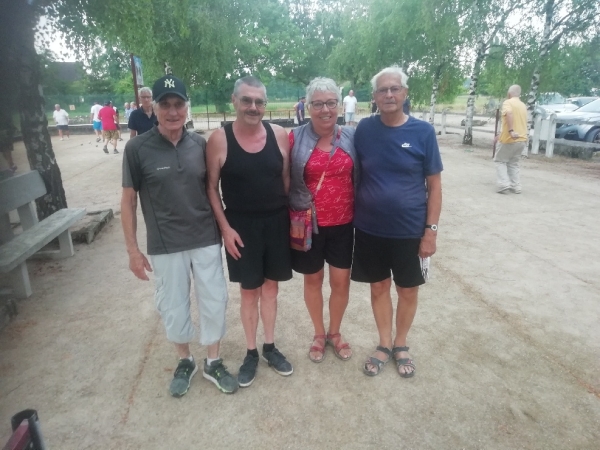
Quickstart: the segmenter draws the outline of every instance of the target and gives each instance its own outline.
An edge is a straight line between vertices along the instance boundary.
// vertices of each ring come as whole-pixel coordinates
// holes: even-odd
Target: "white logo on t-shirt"
[[[405,142],[405,143],[402,144],[402,147],[405,148],[409,148],[411,147],[410,143]]]
[[[170,169],[170,166],[166,166],[164,167],[160,167],[155,170],[165,170]]]

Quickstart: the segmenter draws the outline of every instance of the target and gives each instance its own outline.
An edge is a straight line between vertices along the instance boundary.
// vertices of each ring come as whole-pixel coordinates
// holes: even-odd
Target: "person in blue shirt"
[[[381,70],[371,81],[374,95],[380,114],[371,116],[360,121],[355,132],[355,146],[361,174],[355,197],[355,244],[351,280],[370,283],[372,307],[379,335],[379,344],[374,353],[367,358],[363,370],[366,375],[375,376],[392,357],[395,361],[399,375],[405,378],[414,376],[416,367],[408,352],[407,337],[416,312],[419,286],[425,283],[423,264],[436,250],[437,233],[442,201],[441,186],[442,163],[434,129],[429,123],[417,119],[404,113],[403,106],[408,94],[407,75],[396,66]],[[394,320],[391,293],[392,275],[399,301],[395,320],[396,332],[392,337]]]

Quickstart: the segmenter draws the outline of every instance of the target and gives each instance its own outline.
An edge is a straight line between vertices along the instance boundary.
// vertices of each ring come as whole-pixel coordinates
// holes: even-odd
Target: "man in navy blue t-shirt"
[[[389,359],[394,358],[399,375],[407,379],[415,375],[415,365],[409,355],[406,340],[416,312],[419,285],[424,284],[428,258],[435,253],[438,224],[441,208],[441,172],[443,168],[434,129],[430,124],[405,114],[402,109],[408,93],[407,75],[398,67],[388,67],[372,78],[373,94],[380,113],[360,121],[355,134],[355,145],[361,170],[361,179],[356,192],[354,225],[356,230],[352,280],[370,283],[372,307],[378,329],[380,342],[375,351],[366,361],[363,370],[366,375],[376,376]],[[392,274],[398,297],[396,320],[396,336],[392,337],[393,311],[390,291]]]

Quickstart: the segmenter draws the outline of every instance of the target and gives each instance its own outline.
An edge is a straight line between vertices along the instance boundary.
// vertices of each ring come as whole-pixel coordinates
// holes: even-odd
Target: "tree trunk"
[[[473,129],[472,131],[473,124],[474,108],[477,91],[477,85],[482,63],[485,58],[485,43],[481,37],[477,47],[477,56],[473,68],[471,77],[465,122],[465,132],[463,138],[463,144],[468,145],[473,145]]]
[[[436,70],[433,77],[432,91],[431,95],[430,104],[430,113],[429,122],[432,126],[434,125],[435,109],[439,87],[439,85],[441,74],[441,70],[442,66],[440,64]]]
[[[553,16],[554,10],[554,0],[547,0],[545,7],[545,21],[543,34],[538,57],[532,77],[529,92],[527,96],[528,122],[528,128],[532,125],[534,108],[535,109],[537,94],[540,82],[540,71],[544,60],[547,56],[550,48]]]
[[[11,42],[18,48],[15,54],[18,77],[19,106],[21,125],[21,130],[31,170],[38,170],[46,186],[47,194],[36,200],[38,214],[38,218],[42,220],[62,208],[66,208],[67,204],[60,171],[54,154],[48,129],[48,122],[45,113],[41,82],[41,68],[39,58],[35,50],[34,41],[34,27],[38,19],[31,5],[22,1],[22,5],[17,19],[20,23],[18,30],[18,37]]]

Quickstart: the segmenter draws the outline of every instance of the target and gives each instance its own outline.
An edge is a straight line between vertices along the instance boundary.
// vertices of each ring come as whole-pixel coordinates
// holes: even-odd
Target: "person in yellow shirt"
[[[499,146],[494,158],[497,175],[497,193],[505,194],[511,191],[520,195],[521,191],[519,164],[520,156],[527,142],[527,110],[525,104],[519,99],[521,92],[521,87],[518,85],[513,85],[508,89],[507,100],[503,101],[502,110],[502,128],[500,136],[497,136]]]

